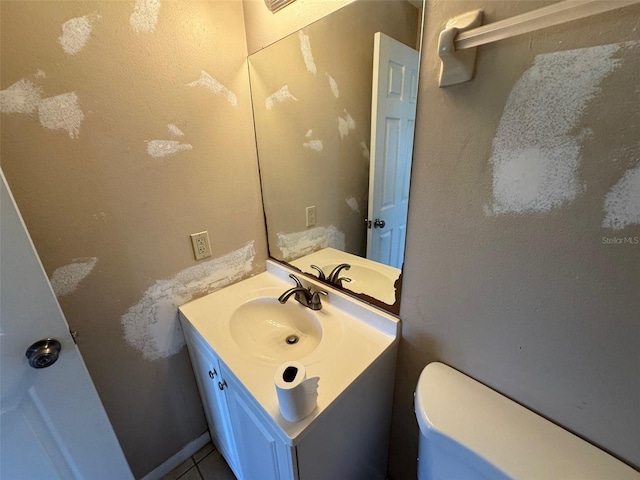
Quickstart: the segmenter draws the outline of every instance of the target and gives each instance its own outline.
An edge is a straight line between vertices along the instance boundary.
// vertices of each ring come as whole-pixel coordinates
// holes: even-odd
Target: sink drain
[[[300,338],[296,335],[290,335],[285,340],[287,344],[292,345],[298,343],[299,339]]]

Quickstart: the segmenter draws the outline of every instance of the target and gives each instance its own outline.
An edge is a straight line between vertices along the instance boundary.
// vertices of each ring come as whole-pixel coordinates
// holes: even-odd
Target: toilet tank
[[[448,480],[499,479],[547,479],[580,480],[593,479],[640,480],[640,473],[610,455],[516,403],[448,366],[435,362],[426,366],[419,378],[415,399],[415,410],[420,429],[418,472],[419,480],[444,479]]]

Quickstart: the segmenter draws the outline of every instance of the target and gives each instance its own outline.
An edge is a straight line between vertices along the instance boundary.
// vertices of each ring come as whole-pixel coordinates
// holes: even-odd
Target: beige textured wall
[[[174,306],[265,268],[266,249],[249,93],[242,5],[237,1],[154,2],[104,1],[1,2],[1,55],[2,166],[71,327],[79,331],[78,344],[136,477],[143,476],[207,429]],[[209,260],[194,261],[188,234],[208,229],[213,255]],[[184,134],[168,130],[171,123]]]
[[[420,20],[420,11],[406,1],[358,1],[291,35],[250,56],[250,67],[257,141],[270,252],[273,257],[287,261],[329,245],[360,256],[365,256],[366,232],[363,221],[367,214],[369,174],[369,156],[374,33],[380,31],[414,48]],[[306,228],[305,211],[306,206],[316,206],[316,228]]]
[[[415,476],[418,430],[410,402],[420,370],[430,361],[440,360],[483,382],[640,468],[640,361],[640,241],[640,150],[638,145],[640,118],[640,31],[637,27],[640,10],[638,6],[480,47],[475,81],[441,90],[437,85],[439,63],[436,51],[438,34],[450,17],[485,6],[485,24],[542,6],[541,2],[466,2],[428,1],[422,62],[401,313],[404,331],[399,354],[390,466],[391,479],[406,479]],[[563,55],[558,51],[586,49]]]

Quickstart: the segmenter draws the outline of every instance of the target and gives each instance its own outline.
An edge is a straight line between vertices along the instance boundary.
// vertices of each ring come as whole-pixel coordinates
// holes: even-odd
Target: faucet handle
[[[328,292],[327,292],[323,290],[316,290],[316,291],[312,293],[311,298],[309,302],[309,307],[313,310],[318,310],[322,309],[321,298],[320,300],[320,295],[328,296]]]
[[[321,268],[315,265],[310,265],[310,267],[318,271],[318,276],[319,280],[325,281],[327,278]]]
[[[344,270],[348,270],[352,267],[350,265],[346,263],[342,263],[335,267],[329,275],[327,279],[331,283],[335,283],[337,280],[340,273],[344,268]]]
[[[297,287],[304,288],[304,287],[301,282],[298,278],[298,277],[293,274],[289,274],[289,277],[293,279],[296,284]]]
[[[352,282],[352,279],[347,277],[341,277],[336,279],[335,284],[336,285],[341,288],[343,287],[342,282],[348,282],[346,283]]]

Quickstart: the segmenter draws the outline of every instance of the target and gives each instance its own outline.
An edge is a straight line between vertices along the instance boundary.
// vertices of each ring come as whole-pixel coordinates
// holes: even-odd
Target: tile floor
[[[164,480],[237,480],[235,476],[220,453],[215,448],[211,442],[210,442],[188,459],[161,479]]]
[[[236,478],[222,456],[215,448],[212,443],[209,443],[161,479],[164,480],[236,480]]]

